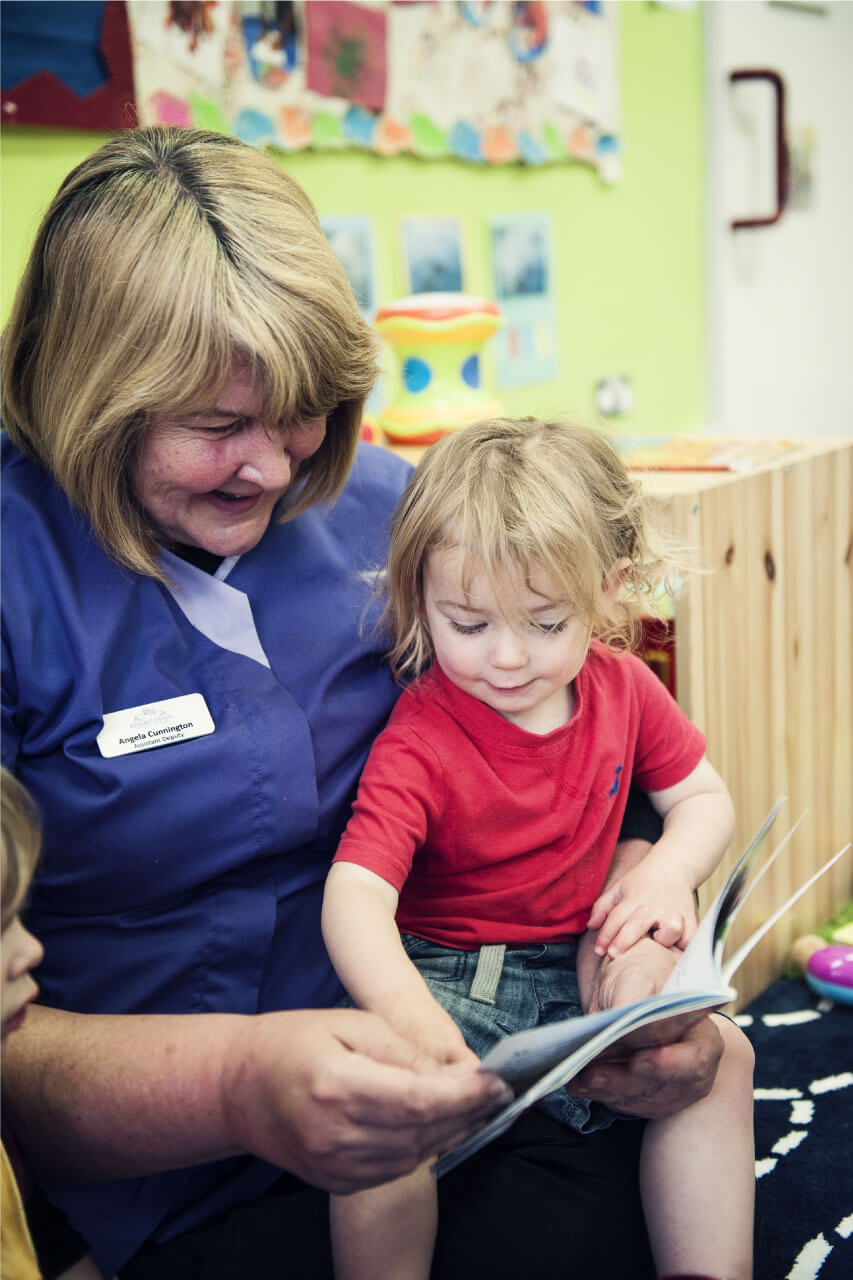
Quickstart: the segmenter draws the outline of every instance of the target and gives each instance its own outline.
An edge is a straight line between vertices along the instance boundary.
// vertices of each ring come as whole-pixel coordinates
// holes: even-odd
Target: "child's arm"
[[[326,946],[338,975],[357,1007],[382,1015],[399,1033],[440,1063],[476,1060],[455,1023],[433,997],[403,947],[395,921],[399,895],[392,885],[376,874],[356,864],[342,861],[333,864],[326,882],[322,911],[322,929]]]
[[[594,905],[587,928],[599,930],[595,950],[597,955],[620,955],[647,933],[664,946],[686,945],[696,928],[694,892],[716,867],[731,838],[734,826],[734,809],[727,788],[713,766],[704,758],[683,781],[665,790],[649,793],[651,802],[664,819],[663,835],[639,863],[617,879],[611,879]]]

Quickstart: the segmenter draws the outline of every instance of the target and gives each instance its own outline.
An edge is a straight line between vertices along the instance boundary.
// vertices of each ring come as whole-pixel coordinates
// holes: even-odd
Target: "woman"
[[[38,1172],[106,1271],[142,1276],[327,1274],[324,1199],[297,1179],[343,1193],[400,1174],[457,1138],[502,1100],[503,1087],[488,1075],[438,1072],[374,1017],[329,1007],[339,994],[319,934],[322,884],[369,746],[396,698],[374,623],[372,579],[384,556],[386,524],[408,470],[381,449],[356,449],[362,404],[375,376],[375,345],[304,193],[269,159],[233,139],[196,131],[149,129],[117,136],[69,175],[45,216],[3,342],[4,498],[4,759],[41,804],[45,850],[28,920],[46,948],[41,997],[6,1064],[9,1107]],[[675,1107],[708,1088],[720,1050],[709,1029],[628,1069],[599,1070],[598,1094],[641,1115]],[[448,1216],[445,1274],[490,1275],[501,1246],[481,1226],[506,1217],[476,1165],[479,1200]],[[611,1188],[589,1194],[620,1217]],[[557,1173],[561,1217],[569,1173]],[[458,1243],[482,1256],[480,1273]]]

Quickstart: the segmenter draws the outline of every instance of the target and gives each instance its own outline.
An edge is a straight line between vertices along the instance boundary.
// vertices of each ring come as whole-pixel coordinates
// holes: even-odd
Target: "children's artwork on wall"
[[[133,72],[127,13],[124,3],[68,0],[64,3],[19,1],[0,5],[3,40],[1,48],[2,122],[90,129],[114,129],[130,127],[136,123]]]
[[[165,0],[131,0],[127,6],[133,40],[135,81],[141,122],[203,127],[230,133],[234,132],[226,103],[228,50],[236,38],[232,24],[235,18],[228,5],[205,3],[169,3]],[[246,51],[247,74],[251,76],[249,55]]]
[[[360,310],[367,321],[372,321],[378,304],[377,263],[375,232],[373,219],[367,216],[322,216],[320,222],[333,250],[343,265]]]
[[[239,15],[242,39],[244,41],[250,74],[254,80],[273,90],[285,83],[289,75],[296,67],[299,55],[299,44],[293,3],[286,1],[272,5],[242,6]]]
[[[365,215],[345,216],[323,215],[319,220],[333,250],[343,265],[358,306],[368,323],[373,323],[377,311],[379,294],[375,227],[373,219]],[[384,351],[380,376],[365,405],[365,421],[374,419],[387,401],[388,367],[392,362],[390,352]],[[371,432],[369,428],[364,432],[365,438],[373,439]]]
[[[463,277],[461,231],[459,220],[453,217],[429,216],[411,216],[401,221],[405,273],[411,295],[429,292],[460,292],[463,288]]]
[[[527,214],[495,215],[490,221],[490,240],[494,296],[504,316],[504,324],[495,336],[497,377],[500,385],[506,387],[524,386],[553,378],[557,372],[556,310],[553,298],[552,277],[552,223],[547,214]]]
[[[617,85],[612,66],[612,48],[606,27],[599,17],[578,21],[570,15],[556,14],[552,23],[552,42],[554,55],[551,61],[549,88],[554,100],[582,121],[610,119],[619,108],[611,99]],[[614,139],[600,139],[598,160],[603,176],[614,180],[621,175],[619,149]]]
[[[152,123],[179,112],[191,123],[208,123],[212,115],[251,144],[269,143],[284,149],[360,147],[387,156],[408,151],[424,158],[451,157],[475,164],[541,164],[579,159],[596,167],[607,180],[618,176],[620,118],[616,2],[580,4],[572,0],[465,3],[449,0],[397,3],[393,0],[224,0],[216,5],[127,0],[134,40],[137,93],[143,122]],[[191,40],[184,28],[195,25]]]
[[[305,5],[307,58],[306,69],[306,84],[308,89],[326,97],[338,97],[378,113],[384,109],[386,86],[387,19],[384,13],[347,0],[325,0],[325,4],[309,3]]]

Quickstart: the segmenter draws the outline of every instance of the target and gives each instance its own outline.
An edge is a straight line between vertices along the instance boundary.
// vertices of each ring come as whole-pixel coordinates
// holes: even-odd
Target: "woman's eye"
[[[462,624],[451,619],[450,622],[453,629],[460,634],[465,635],[472,635],[477,634],[483,630],[485,623],[467,624]]]
[[[240,418],[224,423],[199,428],[203,436],[214,439],[227,437],[233,434],[235,434],[245,426],[245,419]]]

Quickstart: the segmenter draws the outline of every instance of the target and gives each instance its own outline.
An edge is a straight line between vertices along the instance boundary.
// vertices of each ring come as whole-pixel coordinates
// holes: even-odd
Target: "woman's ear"
[[[603,579],[603,593],[611,602],[620,588],[630,575],[633,563],[629,557],[623,557],[613,563]]]

